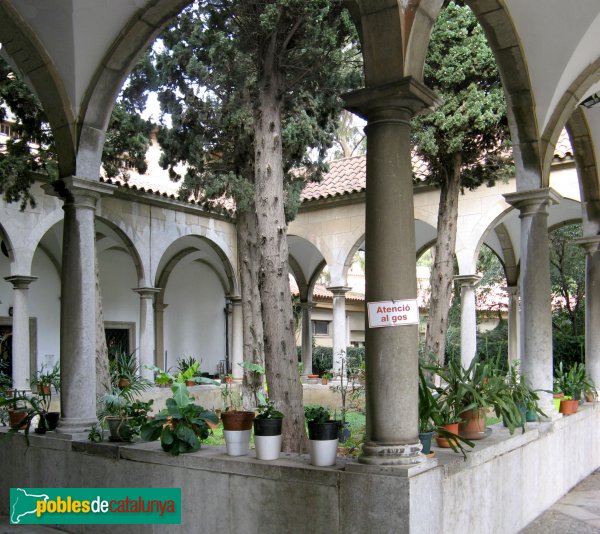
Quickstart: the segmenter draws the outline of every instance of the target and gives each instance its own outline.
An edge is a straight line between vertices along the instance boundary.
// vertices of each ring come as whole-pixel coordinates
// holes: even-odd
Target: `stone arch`
[[[540,154],[539,129],[535,111],[534,99],[528,72],[527,62],[515,27],[504,3],[500,0],[492,0],[484,3],[474,0],[467,0],[467,3],[479,21],[487,37],[488,42],[495,56],[500,74],[507,102],[507,113],[513,146],[513,155],[517,173],[517,190],[524,190],[542,187],[540,180],[541,169]]]
[[[310,239],[294,233],[288,235],[289,263],[291,272],[295,278],[297,283],[301,300],[305,301],[311,297],[314,286],[322,270],[328,263],[323,253]]]
[[[76,168],[79,175],[94,179],[100,168],[102,150],[107,126],[118,93],[142,52],[149,47],[163,28],[192,0],[158,0],[136,13],[126,24],[100,64],[89,86],[82,103],[78,125],[79,133]]]
[[[544,178],[546,184],[548,181],[556,143],[563,128],[567,125],[567,131],[571,137],[571,129],[579,135],[579,142],[586,129],[583,125],[585,118],[582,110],[578,109],[579,102],[589,89],[600,80],[600,57],[584,69],[565,92],[557,104],[545,129],[542,136],[542,147]],[[587,174],[584,176],[580,176],[580,180],[589,178]],[[574,152],[577,162],[577,152],[574,145]],[[595,187],[597,192],[598,186],[596,182]]]
[[[0,19],[4,21],[0,28],[0,40],[2,47],[12,65],[29,84],[40,100],[52,129],[58,155],[59,171],[63,177],[74,173],[76,144],[75,121],[62,80],[56,69],[52,60],[45,51],[37,36],[30,30],[18,12],[7,2],[0,2]]]
[[[178,262],[191,255],[201,251],[202,246],[183,246],[178,250],[172,250],[175,244],[185,239],[189,241],[190,245],[194,245],[196,240],[207,246],[221,263],[222,271],[217,268],[213,262],[203,258],[199,258],[195,260],[207,265],[218,277],[226,294],[231,295],[237,294],[238,290],[237,283],[232,265],[224,251],[213,241],[203,236],[197,235],[188,235],[178,239],[169,246],[164,252],[163,257],[160,261],[156,275],[155,284],[156,287],[163,288],[167,282],[170,274]]]
[[[600,231],[600,177],[594,147],[587,120],[582,109],[577,107],[567,122],[566,126],[571,142],[577,168],[582,206],[582,215],[584,227],[584,235],[597,235]]]
[[[133,262],[139,286],[142,287],[146,285],[146,272],[139,252],[137,248],[125,231],[121,229],[119,225],[112,221],[96,215],[96,223],[100,222],[109,228],[113,232],[114,232],[123,244],[127,253],[131,258]]]

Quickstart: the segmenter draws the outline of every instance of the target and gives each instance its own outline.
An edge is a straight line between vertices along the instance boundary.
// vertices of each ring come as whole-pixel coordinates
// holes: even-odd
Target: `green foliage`
[[[331,420],[331,416],[329,410],[322,406],[318,405],[306,405],[304,408],[305,418],[307,422],[323,423]]]
[[[358,70],[347,66],[357,56],[348,57],[348,45],[356,40],[354,27],[341,3],[322,0],[292,0],[264,2],[255,0],[222,0],[214,2],[197,1],[184,11],[161,36],[164,49],[153,52],[159,81],[159,101],[164,112],[170,114],[172,127],[161,129],[159,139],[164,151],[161,162],[174,180],[179,180],[175,167],[179,161],[188,165],[181,190],[181,196],[201,193],[207,199],[229,196],[235,199],[238,211],[249,210],[253,203],[255,146],[254,133],[260,83],[271,76],[282,89],[278,97],[283,127],[281,142],[286,180],[286,215],[293,218],[306,178],[319,178],[326,168],[324,163],[325,153],[332,143],[340,106],[339,93],[359,84]],[[305,175],[301,180],[293,170],[303,167]]]
[[[596,392],[595,384],[587,374],[583,363],[575,363],[566,370],[562,361],[555,367],[554,374],[554,391],[563,393],[570,398],[579,400],[584,392]]]
[[[461,186],[472,190],[485,182],[492,185],[495,180],[507,178],[513,171],[507,151],[510,141],[506,113],[506,105],[499,75],[492,52],[487,43],[484,32],[469,8],[451,1],[437,19],[433,29],[424,70],[424,82],[443,99],[443,104],[427,115],[419,116],[413,119],[413,138],[418,155],[426,161],[430,171],[428,182],[441,185],[453,175],[456,154],[460,155]]]
[[[51,131],[45,114],[37,97],[32,93],[24,82],[16,76],[6,61],[0,56],[0,121],[8,120],[15,135],[7,140],[5,150],[0,150],[0,191],[7,202],[19,202],[23,210],[28,204],[35,207],[35,201],[29,190],[33,182],[32,172],[44,173],[56,178],[57,174],[56,152]]]
[[[174,455],[200,450],[201,442],[207,438],[210,432],[207,422],[218,424],[218,419],[215,413],[193,403],[188,390],[184,383],[176,382],[172,386],[173,397],[166,400],[166,408],[162,410],[152,419],[147,421],[141,428],[141,437],[146,441],[153,441],[160,438],[161,446],[164,451]]]

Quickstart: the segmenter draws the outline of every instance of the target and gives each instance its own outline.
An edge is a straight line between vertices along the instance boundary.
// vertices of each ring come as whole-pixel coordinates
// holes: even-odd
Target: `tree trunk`
[[[97,407],[100,398],[107,392],[107,388],[110,384],[108,354],[104,326],[102,300],[100,286],[98,263],[97,253],[95,256],[95,264],[96,278],[95,282],[96,292],[96,393]]]
[[[260,252],[257,245],[256,213],[251,210],[238,213],[237,221],[237,239],[241,290],[243,322],[243,358],[245,362],[255,363],[264,367],[264,348],[261,301],[258,282],[258,277],[260,269]],[[263,388],[263,377],[255,372],[245,371],[243,383],[243,403],[248,410],[256,407],[258,403],[256,393]]]
[[[454,157],[454,166],[446,181],[442,185],[440,192],[440,198],[437,228],[437,238],[434,251],[434,258],[431,276],[431,294],[426,339],[426,348],[428,353],[436,356],[438,362],[444,364],[446,337],[448,326],[448,315],[452,294],[452,285],[454,273],[454,259],[458,212],[458,201],[460,190],[460,179],[461,155],[457,153]]]
[[[279,84],[274,68],[265,67],[265,73],[259,88],[259,104],[255,121],[255,199],[257,218],[258,241],[261,251],[261,268],[259,285],[261,294],[265,349],[266,374],[270,397],[284,414],[282,451],[305,452],[307,443],[306,438],[302,386],[299,379],[288,269],[287,227],[284,211],[283,173],[281,135],[281,101],[279,97]]]

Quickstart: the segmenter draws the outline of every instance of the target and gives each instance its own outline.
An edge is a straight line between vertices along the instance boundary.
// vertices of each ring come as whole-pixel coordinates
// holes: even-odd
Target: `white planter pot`
[[[335,465],[337,454],[338,438],[333,440],[309,440],[309,445],[311,464],[317,466],[330,466]]]
[[[254,440],[256,451],[256,458],[262,460],[275,460],[279,458],[282,441],[282,435],[268,436],[257,436],[255,433]]]
[[[251,430],[234,431],[224,430],[224,436],[226,443],[227,454],[231,456],[238,456],[247,455],[249,450],[249,443],[251,434]]]

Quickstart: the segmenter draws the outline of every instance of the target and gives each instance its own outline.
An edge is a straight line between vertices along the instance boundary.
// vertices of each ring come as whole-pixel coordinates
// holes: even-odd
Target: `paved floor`
[[[520,534],[600,534],[600,469],[589,476],[554,505],[519,533]],[[10,525],[7,515],[0,515],[0,534],[57,534],[65,531],[45,526],[17,525]],[[92,527],[89,532],[93,532]]]
[[[520,534],[600,534],[600,470],[597,470],[585,479],[553,506],[547,510],[520,532]]]

